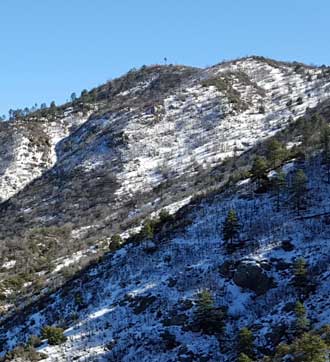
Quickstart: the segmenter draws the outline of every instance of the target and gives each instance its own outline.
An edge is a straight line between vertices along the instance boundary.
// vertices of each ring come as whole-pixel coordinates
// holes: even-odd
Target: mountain
[[[248,57],[203,69],[172,65],[143,67],[83,94],[78,100],[62,106],[38,111],[20,119],[1,123],[0,195],[1,235],[0,284],[1,299],[0,340],[3,354],[26,342],[31,335],[40,335],[43,325],[54,325],[64,327],[67,341],[59,346],[52,346],[44,342],[37,350],[48,355],[46,360],[115,361],[236,361],[236,349],[232,342],[242,327],[248,326],[255,335],[256,358],[272,354],[281,341],[292,341],[291,327],[294,322],[294,302],[302,299],[315,328],[326,324],[328,319],[327,276],[329,189],[320,151],[320,129],[325,127],[330,115],[330,69],[276,61],[260,57]],[[209,289],[219,313],[226,315],[223,333],[203,332],[194,321],[198,304],[198,292]],[[257,154],[267,159],[272,139],[280,143],[282,154],[274,165],[268,164],[266,181],[251,179],[249,171]],[[230,251],[222,236],[223,223],[230,209],[235,209],[241,226],[240,235],[243,245]],[[297,169],[303,169],[308,178],[308,198],[303,210],[294,210],[292,183]],[[303,296],[295,284],[294,262],[303,257],[310,275],[308,290]],[[277,210],[272,180],[281,168],[286,175],[287,189],[281,193],[281,208]],[[18,353],[27,354],[26,347],[9,358],[18,360]],[[123,240],[121,246],[114,244],[117,233]]]

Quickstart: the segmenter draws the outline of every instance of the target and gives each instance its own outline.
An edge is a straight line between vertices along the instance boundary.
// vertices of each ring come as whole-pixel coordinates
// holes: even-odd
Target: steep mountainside
[[[274,211],[271,192],[251,197],[252,180],[233,186],[232,180],[242,178],[255,152],[264,147],[266,139],[284,130],[290,130],[281,136],[287,149],[298,147],[304,141],[306,127],[317,131],[318,121],[311,115],[320,114],[326,119],[330,112],[330,69],[274,61],[259,57],[250,57],[204,69],[175,66],[144,67],[83,94],[76,102],[1,124],[0,195],[3,201],[0,205],[0,290],[2,315],[0,329],[3,352],[26,340],[30,334],[38,334],[44,324],[61,324],[67,328],[68,341],[61,347],[42,346],[50,360],[98,360],[102,357],[112,361],[220,361],[235,360],[235,355],[228,341],[242,325],[253,326],[259,349],[272,349],[276,343],[270,339],[276,323],[290,323],[292,309],[282,313],[286,304],[296,299],[296,290],[286,288],[292,277],[292,263],[297,256],[305,256],[312,268],[322,262],[327,253],[328,185],[324,185],[319,156],[303,164],[311,188],[307,220],[298,218],[287,204],[281,213]],[[199,333],[191,326],[197,291],[206,288],[212,290],[218,306],[229,308],[225,339]],[[115,233],[125,238],[139,230],[144,220],[166,210],[173,214],[182,207],[174,219],[166,221],[154,240],[135,245],[127,245],[115,253],[102,257]],[[242,238],[249,241],[245,249],[228,255],[220,231],[225,215],[231,207],[239,210],[239,217],[243,224]],[[254,291],[238,288],[234,275],[241,268],[257,270],[270,290]],[[321,281],[325,272],[322,268],[314,273],[320,290],[305,301],[310,307],[318,297],[326,301]],[[281,250],[281,243],[289,238],[295,248],[288,253]],[[305,248],[304,243],[317,228],[320,236]],[[190,203],[194,196],[212,192],[204,201]],[[221,189],[229,180],[232,187],[225,192]],[[80,272],[93,259],[96,264]],[[227,263],[225,275],[218,271]],[[317,311],[308,310],[316,321]],[[304,116],[304,122],[295,123]]]
[[[236,357],[233,341],[239,329],[247,325],[254,332],[259,353],[269,351],[288,336],[294,323],[294,303],[301,298],[300,291],[293,284],[294,276],[293,263],[299,257],[304,257],[308,264],[309,276],[316,288],[303,297],[309,317],[317,327],[330,322],[328,286],[329,262],[329,185],[325,181],[325,172],[320,162],[320,158],[316,157],[303,164],[287,163],[283,168],[289,182],[296,167],[303,168],[308,176],[308,210],[299,215],[290,205],[290,192],[282,195],[280,212],[276,212],[276,197],[269,192],[255,197],[251,191],[257,186],[249,180],[243,180],[226,192],[215,195],[201,202],[194,203],[176,215],[175,220],[164,224],[162,231],[153,240],[126,246],[113,254],[108,254],[99,264],[92,266],[69,282],[57,292],[33,304],[21,313],[16,313],[2,324],[3,338],[8,349],[33,334],[39,335],[41,326],[53,324],[65,326],[68,340],[60,346],[50,346],[45,343],[38,349],[49,356],[46,361],[67,360],[98,361],[234,361]],[[212,292],[217,305],[227,309],[225,334],[220,337],[201,333],[193,324],[198,291],[206,288]],[[234,252],[228,252],[221,231],[223,222],[230,208],[236,209],[242,226],[241,237],[245,245]]]

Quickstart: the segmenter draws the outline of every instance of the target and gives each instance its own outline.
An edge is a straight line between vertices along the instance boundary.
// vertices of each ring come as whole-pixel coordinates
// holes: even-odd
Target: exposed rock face
[[[272,278],[268,277],[264,270],[258,265],[246,262],[241,262],[238,266],[234,274],[233,279],[236,284],[241,287],[252,291],[259,295],[266,293],[270,289],[274,287],[275,285]]]

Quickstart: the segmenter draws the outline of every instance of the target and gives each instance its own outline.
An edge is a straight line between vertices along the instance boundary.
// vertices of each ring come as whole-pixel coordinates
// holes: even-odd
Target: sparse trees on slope
[[[327,362],[327,350],[328,348],[325,342],[317,334],[311,333],[305,333],[297,339],[290,345],[282,344],[278,346],[274,357],[273,357],[268,361],[273,362],[283,362],[287,361],[298,362]]]
[[[222,231],[223,237],[223,239],[227,242],[229,241],[231,245],[235,239],[239,236],[240,225],[238,219],[238,218],[234,209],[230,209],[232,210],[229,210],[228,214],[224,222]]]

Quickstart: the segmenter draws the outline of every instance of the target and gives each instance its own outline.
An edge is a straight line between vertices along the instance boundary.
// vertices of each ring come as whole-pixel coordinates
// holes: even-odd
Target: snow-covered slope
[[[301,250],[299,238],[307,232],[305,222],[299,223],[288,208],[281,216],[273,211],[269,195],[249,200],[249,186],[243,184],[236,195],[222,195],[183,216],[183,225],[192,224],[189,228],[165,239],[153,254],[145,253],[146,246],[127,246],[114,256],[110,256],[76,282],[80,285],[66,286],[53,299],[47,299],[47,293],[62,284],[66,273],[77,271],[91,258],[100,257],[114,232],[125,236],[138,229],[144,218],[154,215],[164,208],[174,212],[195,195],[228,180],[218,172],[222,161],[233,155],[237,156],[284,128],[313,108],[322,106],[325,113],[330,95],[330,69],[272,61],[257,57],[250,57],[204,69],[174,66],[143,68],[104,85],[87,95],[93,112],[82,114],[87,99],[82,99],[75,105],[79,110],[69,115],[72,106],[57,113],[62,115],[53,120],[40,119],[13,121],[1,124],[0,193],[5,202],[0,205],[0,290],[2,297],[4,348],[12,347],[31,333],[38,333],[40,325],[47,323],[68,323],[73,329],[69,330],[70,338],[64,348],[68,357],[109,353],[113,361],[156,360],[183,360],[189,351],[203,360],[203,354],[208,353],[211,361],[221,360],[230,346],[219,347],[217,339],[196,334],[184,325],[193,313],[190,304],[199,288],[209,288],[215,291],[217,304],[231,304],[228,333],[255,318],[264,329],[264,335],[259,331],[261,345],[270,321],[263,322],[263,309],[275,308],[266,297],[259,297],[258,310],[253,309],[253,295],[236,287],[231,278],[221,277],[217,269],[228,257],[222,247],[219,228],[230,206],[240,208],[247,238],[258,240],[258,246],[253,243],[243,253],[231,256],[235,269],[242,258],[261,268],[260,257],[270,261],[279,253],[277,246],[293,227],[297,232],[297,249]],[[179,306],[179,326],[168,326],[181,344],[181,350],[163,351],[156,348],[167,348],[159,340],[166,319],[175,319],[175,306]],[[279,283],[274,294],[281,295],[281,282],[286,283],[291,271],[279,281],[276,261],[267,272]],[[84,306],[76,306],[72,295],[83,292]],[[15,307],[30,306],[28,311],[12,316]],[[61,353],[57,347],[45,347],[49,355]],[[282,261],[295,256],[295,252],[277,256]],[[244,310],[251,310],[254,317],[243,319]],[[81,322],[75,324],[71,317],[76,311]],[[321,186],[320,175],[312,175]],[[37,307],[32,319],[29,309]],[[325,198],[318,206],[327,207]],[[283,229],[283,220],[287,220],[287,229]],[[145,314],[149,306],[154,312]],[[309,172],[314,173],[315,168],[309,166]],[[46,300],[50,308],[43,308]],[[47,285],[40,294],[35,293]]]
[[[330,319],[328,287],[329,259],[329,245],[330,186],[325,181],[324,171],[317,158],[302,166],[309,177],[308,210],[299,215],[290,207],[289,194],[283,195],[281,212],[275,212],[275,198],[269,193],[252,197],[251,191],[254,187],[248,180],[225,194],[219,194],[178,214],[179,221],[188,226],[168,235],[166,231],[153,247],[147,242],[137,245],[127,245],[88,270],[37,306],[32,306],[19,316],[15,315],[3,324],[2,338],[6,340],[9,348],[33,334],[39,334],[41,326],[52,323],[66,325],[67,342],[60,346],[49,346],[45,343],[38,349],[50,356],[44,361],[86,360],[103,361],[235,361],[235,346],[233,342],[238,330],[245,325],[253,329],[259,349],[271,348],[284,338],[284,334],[276,335],[275,331],[280,325],[288,331],[295,317],[290,305],[300,298],[299,291],[292,285],[293,273],[292,264],[297,257],[304,257],[308,263],[310,274],[317,287],[305,300],[309,318],[318,326],[329,323]],[[197,293],[204,288],[211,290],[217,305],[229,308],[225,335],[220,340],[193,330],[190,325],[193,319]],[[245,246],[233,253],[227,251],[221,236],[222,223],[230,208],[235,208],[242,226],[241,237],[245,242]],[[234,284],[240,268],[246,266],[256,267],[259,275],[269,281],[264,290],[253,290]],[[284,167],[289,182],[291,173],[297,165],[290,163]],[[291,251],[285,251],[282,243],[288,239],[293,246]],[[171,344],[169,334],[176,342]]]
[[[77,114],[55,121],[49,121],[45,119],[34,121],[24,121],[2,122],[0,126],[1,147],[0,170],[0,198],[3,202],[21,190],[32,181],[51,168],[56,162],[56,156],[55,147],[58,142],[69,135],[72,130],[82,123],[86,121],[88,117]]]
[[[226,63],[199,72],[198,76],[189,79],[159,102],[146,109],[135,108],[89,120],[82,128],[63,143],[68,152],[60,152],[63,167],[71,169],[77,167],[87,171],[106,165],[113,155],[112,137],[120,132],[121,140],[125,146],[122,152],[121,168],[117,175],[120,186],[117,195],[132,196],[137,191],[153,188],[166,180],[169,174],[173,177],[181,176],[185,173],[193,174],[195,166],[212,167],[227,157],[251,147],[258,141],[273,134],[281,128],[287,125],[289,121],[305,114],[306,109],[315,107],[330,96],[330,74],[324,69],[301,67],[279,63],[270,63],[258,58],[248,58],[232,63]],[[213,79],[223,79],[219,87],[211,85]],[[134,96],[136,87],[124,94]],[[233,99],[232,92],[236,93],[237,99]],[[79,150],[84,150],[78,158]]]

